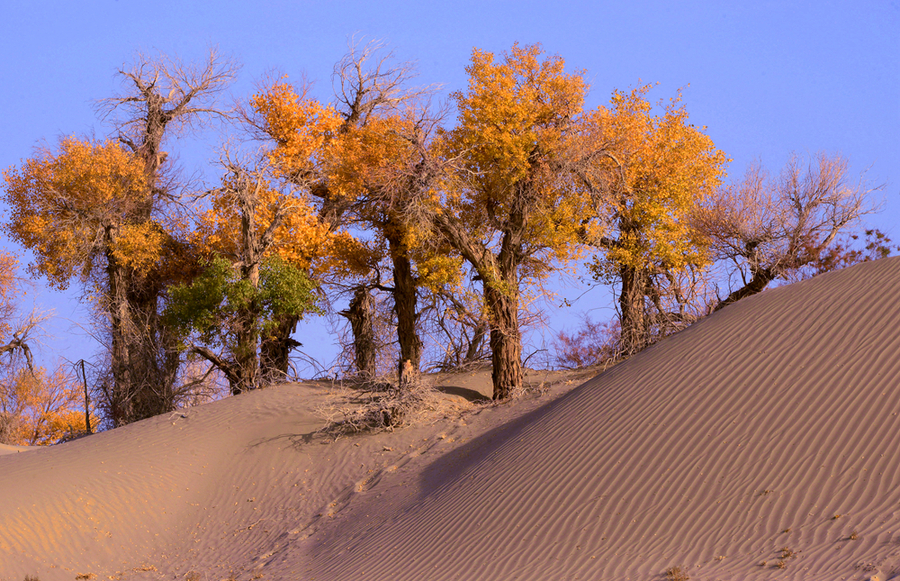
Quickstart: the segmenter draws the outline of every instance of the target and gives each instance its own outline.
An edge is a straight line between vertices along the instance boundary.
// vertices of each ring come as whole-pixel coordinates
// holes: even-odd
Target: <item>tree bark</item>
[[[365,379],[373,379],[376,374],[376,365],[377,347],[374,326],[374,301],[368,288],[363,286],[357,288],[351,301],[348,310],[343,312],[350,322],[354,340],[355,363],[358,375]]]
[[[276,327],[261,341],[260,352],[260,372],[262,381],[269,384],[286,380],[289,367],[289,361],[291,350],[302,345],[290,337],[296,329],[299,317],[289,317],[278,321]]]
[[[521,338],[518,319],[518,289],[499,290],[485,282],[484,293],[490,317],[490,341],[492,360],[493,400],[508,399],[514,390],[523,385],[523,371],[521,361]]]
[[[412,272],[412,265],[405,247],[396,241],[389,239],[393,264],[394,286],[393,294],[395,311],[397,318],[397,330],[400,354],[398,364],[398,376],[404,385],[403,379],[405,375],[418,373],[420,365],[422,342],[418,335],[416,325],[418,316],[417,311],[417,285]]]
[[[619,270],[621,281],[621,291],[618,299],[621,318],[620,322],[621,328],[620,343],[625,355],[630,355],[636,353],[642,349],[649,343],[648,330],[645,314],[644,303],[646,284],[646,277],[644,273],[635,267],[624,265]]]

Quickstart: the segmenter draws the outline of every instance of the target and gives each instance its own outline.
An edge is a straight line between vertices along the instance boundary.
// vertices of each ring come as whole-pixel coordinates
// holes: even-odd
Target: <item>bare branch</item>
[[[836,239],[838,235],[859,222],[861,217],[878,210],[871,198],[875,190],[862,181],[855,185],[847,184],[847,160],[839,156],[830,156],[820,153],[805,165],[798,156],[793,156],[778,177],[773,179],[757,164],[750,168],[740,183],[720,189],[707,206],[699,211],[695,219],[696,227],[710,240],[715,259],[733,262],[744,284],[719,301],[716,309],[761,291],[773,280],[790,278],[807,265],[817,260]]]
[[[98,101],[97,108],[103,120],[115,115],[113,122],[122,142],[144,158],[163,155],[160,148],[164,135],[181,130],[198,128],[214,117],[228,118],[229,112],[217,106],[218,96],[234,81],[239,66],[234,60],[220,55],[216,49],[211,49],[205,62],[196,64],[185,63],[176,58],[163,55],[155,57],[139,54],[130,68],[120,68],[117,73],[122,79],[124,87],[123,94]],[[157,160],[154,167],[159,165],[163,160]]]
[[[405,86],[415,75],[415,64],[410,62],[393,63],[394,55],[392,51],[386,51],[384,43],[373,41],[361,47],[355,38],[350,38],[348,53],[335,65],[332,77],[332,83],[338,106],[346,121],[345,126],[363,125],[372,114],[389,111],[397,108],[402,102],[434,92],[437,87],[427,87],[419,89],[409,89]]]
[[[24,357],[27,367],[32,373],[34,372],[33,357],[31,349],[31,345],[34,341],[36,332],[39,331],[41,325],[50,318],[49,314],[33,311],[22,320],[15,325],[12,337],[5,345],[0,346],[0,356],[10,354],[11,359],[17,351]]]

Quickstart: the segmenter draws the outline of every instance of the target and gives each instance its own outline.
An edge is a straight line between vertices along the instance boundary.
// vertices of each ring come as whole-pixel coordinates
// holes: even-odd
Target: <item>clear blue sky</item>
[[[791,153],[841,152],[849,158],[854,175],[866,169],[870,182],[883,185],[884,211],[869,222],[900,239],[900,61],[900,3],[896,0],[847,0],[723,2],[719,1],[537,2],[531,0],[434,2],[398,1],[209,1],[175,2],[3,0],[0,25],[2,138],[0,142],[0,167],[21,163],[43,139],[53,145],[59,136],[73,134],[104,136],[110,130],[97,120],[92,103],[117,91],[116,68],[129,62],[136,51],[173,53],[185,60],[201,59],[212,45],[244,64],[233,96],[249,96],[257,79],[273,70],[315,81],[316,97],[330,98],[332,65],[345,53],[352,34],[386,42],[400,59],[417,61],[421,84],[441,83],[446,92],[465,88],[465,69],[472,47],[501,52],[515,43],[541,43],[547,52],[561,55],[572,69],[585,69],[591,88],[588,106],[606,103],[613,88],[626,89],[641,82],[659,82],[655,96],[668,99],[681,87],[693,123],[707,126],[709,135],[732,159],[729,176],[737,179],[754,159],[777,171]],[[41,357],[50,364],[58,353],[71,360],[90,356],[96,345],[78,328],[86,320],[73,292],[63,294],[46,291],[39,285],[28,296],[43,309],[54,309],[58,319],[50,326]],[[576,313],[596,308],[594,318],[609,318],[610,290],[598,288],[579,300],[573,308],[550,319],[553,327],[572,325]],[[205,135],[205,145],[185,144],[182,160],[188,171],[209,172],[208,160],[215,159],[216,136]],[[5,240],[0,242],[27,263],[28,256]],[[327,336],[312,351],[327,355]],[[562,291],[577,295],[583,290],[571,287]],[[182,148],[176,142],[167,148],[174,152]]]

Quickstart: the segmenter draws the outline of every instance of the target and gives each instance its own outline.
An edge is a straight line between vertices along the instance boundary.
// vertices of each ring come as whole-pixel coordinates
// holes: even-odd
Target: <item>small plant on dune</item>
[[[384,380],[375,380],[359,385],[355,394],[342,403],[331,403],[316,410],[326,421],[326,425],[318,431],[336,438],[344,435],[371,432],[389,431],[417,423],[438,406],[438,401],[432,388],[420,379],[398,386]]]
[[[787,547],[784,547],[780,549],[782,559],[787,559],[791,558],[796,557],[797,553],[797,552],[794,551]]]
[[[773,567],[780,569],[786,569],[788,560],[796,558],[800,551],[796,551],[789,548],[790,547],[785,546],[778,550],[779,556],[779,560],[774,563]],[[761,566],[766,567],[766,561],[761,562]]]
[[[665,574],[667,581],[689,581],[690,578],[688,574],[679,567],[677,566],[673,566],[666,570]]]
[[[39,577],[37,576],[26,575],[23,581],[40,581]]]
[[[848,540],[858,540],[859,538],[858,532],[854,531],[849,535]]]
[[[555,351],[555,365],[564,369],[578,369],[593,365],[601,365],[604,370],[625,358],[625,352],[621,347],[621,329],[618,321],[600,322],[595,322],[585,317],[577,330],[571,334],[564,332],[559,332],[552,345]]]
[[[195,571],[189,571],[185,576],[185,581],[200,581],[201,579],[201,574]]]

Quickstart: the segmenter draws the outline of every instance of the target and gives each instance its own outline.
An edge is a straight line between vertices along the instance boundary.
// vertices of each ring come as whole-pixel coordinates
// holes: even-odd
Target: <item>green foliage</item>
[[[267,330],[274,321],[295,316],[302,318],[307,313],[322,314],[322,310],[317,306],[317,300],[314,292],[317,286],[302,270],[292,265],[276,255],[264,261],[260,271],[260,288],[258,292],[258,299],[263,308],[265,324],[263,330]]]
[[[321,313],[314,292],[316,286],[302,271],[276,256],[271,256],[264,261],[260,268],[259,283],[257,287],[224,258],[218,257],[211,261],[191,283],[174,286],[170,290],[170,301],[165,313],[165,320],[182,340],[193,333],[197,334],[199,341],[214,346],[228,346],[238,325],[250,315],[253,324],[263,332],[274,325],[281,318],[294,316],[302,318],[306,313]]]

